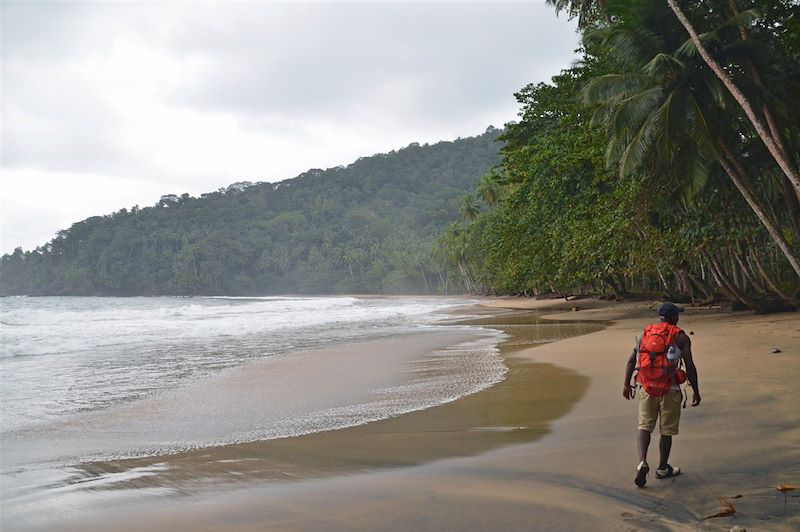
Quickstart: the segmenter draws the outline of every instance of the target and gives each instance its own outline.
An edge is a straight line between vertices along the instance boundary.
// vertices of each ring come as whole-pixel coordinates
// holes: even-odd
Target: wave
[[[2,437],[7,459],[13,462],[60,463],[128,458],[169,454],[206,447],[292,437],[360,425],[444,404],[485,389],[501,381],[508,370],[496,346],[505,337],[499,331],[446,327],[418,337],[416,349],[404,338],[365,344],[361,347],[301,354],[294,353],[233,368],[185,387],[100,411],[81,413],[35,427],[4,431]],[[375,356],[375,349],[384,350],[379,358]],[[457,336],[462,340],[449,346]],[[36,449],[32,456],[26,449]]]
[[[105,409],[190,384],[232,367],[294,351],[401,335],[413,330],[422,330],[438,319],[440,310],[463,305],[464,300],[361,300],[353,298],[270,298],[256,301],[200,298],[31,298],[2,308],[18,316],[37,316],[36,324],[0,328],[0,373],[4,428],[15,429],[40,425],[80,412]],[[87,314],[98,319],[85,321]]]

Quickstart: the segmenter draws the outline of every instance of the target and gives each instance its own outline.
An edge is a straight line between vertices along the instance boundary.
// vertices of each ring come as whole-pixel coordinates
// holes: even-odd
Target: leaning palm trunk
[[[704,302],[709,302],[713,300],[713,296],[701,281],[699,280],[690,273],[687,270],[684,274],[688,285],[695,291],[700,293],[702,297]]]
[[[779,228],[773,222],[756,199],[745,182],[746,177],[743,168],[725,142],[719,139],[718,143],[723,153],[717,156],[718,161],[751,208],[767,230],[770,236],[786,257],[798,277],[800,277],[800,262],[794,255],[790,247]]]
[[[764,281],[771,290],[774,293],[782,300],[786,303],[792,305],[796,305],[797,301],[793,298],[782,291],[766,270],[754,249],[751,247],[749,251],[752,260]]]
[[[462,276],[467,292],[474,294],[477,293],[477,286],[473,281],[469,271],[469,267],[461,262],[459,262],[458,267]]]
[[[762,105],[762,113],[778,150],[785,159],[790,160],[788,153],[783,143],[779,128],[772,112],[766,101]],[[766,87],[758,69],[749,59],[746,63],[757,88],[766,94]],[[731,11],[734,16],[738,17],[740,13],[736,0],[729,0]],[[742,41],[747,41],[749,37],[748,32],[743,25],[739,25],[739,30]]]
[[[714,256],[712,252],[706,252],[706,257],[709,262],[709,266],[715,279],[722,290],[726,292],[732,300],[737,300],[750,309],[756,309],[757,303],[736,286],[726,274],[720,264]]]
[[[749,101],[733,82],[718,63],[713,59],[704,46],[694,28],[674,0],[667,0],[668,4],[687,31],[701,56],[708,66],[723,83],[743,110],[754,127],[757,133],[794,188],[796,194],[800,199],[800,177],[784,155],[773,137],[766,129],[754,111]]]

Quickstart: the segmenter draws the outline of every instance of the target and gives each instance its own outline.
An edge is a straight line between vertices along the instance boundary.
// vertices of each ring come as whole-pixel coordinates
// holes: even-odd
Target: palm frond
[[[635,170],[639,168],[647,155],[651,150],[655,136],[660,128],[663,118],[662,113],[656,112],[649,113],[636,134],[629,143],[622,156],[620,162],[620,176],[626,176],[632,174]]]
[[[691,94],[688,98],[689,101],[687,117],[691,126],[690,130],[693,134],[694,139],[698,146],[704,149],[709,149],[713,150],[713,146],[712,141],[713,137],[710,123],[705,115],[704,111],[695,97]]]
[[[685,150],[680,159],[681,163],[678,169],[681,175],[677,176],[678,177],[681,194],[685,202],[690,205],[694,205],[696,199],[700,194],[708,182],[709,178],[709,159],[695,148]]]
[[[664,48],[664,42],[661,36],[644,26],[639,26],[636,32],[641,47],[650,55]]]
[[[657,138],[657,142],[659,146],[659,150],[666,160],[670,160],[672,157],[674,132],[673,128],[678,121],[673,119],[672,115],[673,109],[673,104],[675,97],[675,92],[670,92],[665,99],[661,106],[654,113],[659,116],[657,122],[661,127],[659,129],[660,133]]]
[[[660,49],[657,36],[640,28],[634,28],[627,26],[619,26],[604,30],[604,36],[602,43],[609,51],[614,59],[620,63],[636,68],[654,53]]]
[[[666,53],[658,53],[647,63],[642,67],[642,71],[647,75],[658,79],[662,79],[670,69],[677,67],[682,69],[686,65],[677,58]]]
[[[727,106],[729,95],[730,94],[720,81],[716,76],[704,76],[704,80],[705,84],[708,89],[713,102],[721,109],[725,109]]]
[[[621,159],[628,145],[627,138],[621,135],[619,136],[612,136],[609,140],[605,153],[606,169],[609,169]]]
[[[618,134],[621,132],[628,132],[632,133],[637,132],[663,96],[663,88],[659,86],[655,86],[633,95],[619,103],[616,107],[609,124],[611,134]]]
[[[685,41],[678,47],[675,53],[676,57],[689,58],[694,58],[699,55],[698,50],[692,39],[688,36]]]
[[[624,74],[610,74],[597,77],[586,84],[581,92],[583,103],[590,106],[602,103],[608,103],[619,102],[631,95],[639,92],[652,84],[652,82],[644,76],[640,74]]]
[[[669,101],[664,110],[665,114],[665,120],[664,127],[665,135],[663,147],[663,153],[671,159],[675,157],[676,150],[678,150],[680,145],[685,143],[696,144],[694,126],[691,116],[692,110],[689,99],[694,97],[692,93],[688,90],[675,90],[670,95]]]
[[[696,46],[690,37],[687,37],[685,41],[676,50],[674,56],[682,58],[696,58],[700,55]],[[714,32],[707,32],[698,35],[700,42],[708,46],[715,36]]]

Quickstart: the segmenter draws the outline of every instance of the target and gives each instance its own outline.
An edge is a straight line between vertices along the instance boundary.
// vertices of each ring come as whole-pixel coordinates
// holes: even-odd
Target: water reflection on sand
[[[169,487],[182,492],[201,488],[212,481],[237,483],[255,480],[295,480],[392,467],[416,465],[448,457],[474,455],[500,446],[532,441],[549,432],[551,422],[565,414],[580,398],[588,385],[588,378],[551,364],[543,364],[515,356],[515,352],[526,347],[601,330],[606,325],[602,322],[556,322],[543,320],[532,313],[514,312],[457,322],[495,328],[509,335],[501,347],[509,372],[503,381],[488,389],[447,404],[355,427],[288,438],[221,446],[182,453],[170,456],[85,464],[76,469],[74,481],[99,480],[111,475],[118,480],[101,488],[130,489]],[[155,463],[165,463],[169,466],[152,474],[127,478],[117,476],[121,472],[150,467]]]

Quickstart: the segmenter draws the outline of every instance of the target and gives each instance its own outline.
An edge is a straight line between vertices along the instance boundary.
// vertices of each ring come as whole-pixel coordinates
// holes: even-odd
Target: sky
[[[45,243],[76,221],[134,206],[152,206],[165,194],[201,195],[239,181],[281,181],[308,170],[349,164],[360,157],[402,148],[412,142],[427,143],[472,136],[516,119],[519,108],[513,94],[529,83],[546,81],[573,62],[578,41],[574,22],[558,16],[542,1],[519,3],[279,2],[74,2],[2,2],[2,107],[0,209],[0,252],[7,253],[20,246],[27,251]]]

